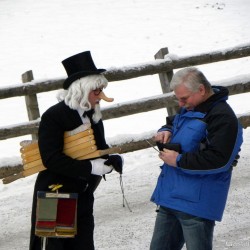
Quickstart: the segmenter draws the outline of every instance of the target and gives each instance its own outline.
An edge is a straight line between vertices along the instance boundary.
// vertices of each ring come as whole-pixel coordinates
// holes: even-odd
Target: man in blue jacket
[[[185,243],[188,250],[212,250],[213,233],[215,221],[221,221],[227,198],[232,172],[232,168],[236,165],[242,141],[242,128],[238,122],[236,115],[226,101],[228,97],[228,90],[224,87],[212,86],[203,74],[195,66],[177,71],[169,85],[174,92],[181,110],[175,116],[167,117],[167,124],[160,129],[155,137],[156,142],[165,143],[178,143],[181,147],[181,152],[165,149],[160,152],[159,156],[164,162],[157,184],[152,196],[151,200],[159,206],[153,235],[150,247],[151,250],[180,250]]]

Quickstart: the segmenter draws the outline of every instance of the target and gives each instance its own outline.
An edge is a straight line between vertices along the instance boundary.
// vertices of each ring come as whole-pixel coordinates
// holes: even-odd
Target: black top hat
[[[65,81],[64,80],[63,87],[64,89],[68,89],[68,88],[71,84],[73,82],[76,80],[86,76],[95,74],[99,74],[106,71],[105,69],[97,69],[92,59],[90,51],[86,51],[72,56],[62,61],[62,63],[67,73],[68,77]]]

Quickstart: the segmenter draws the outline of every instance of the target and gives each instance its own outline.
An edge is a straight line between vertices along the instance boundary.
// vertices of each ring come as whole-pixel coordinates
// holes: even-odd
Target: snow
[[[21,74],[28,70],[33,70],[34,82],[49,79],[60,79],[67,75],[60,62],[67,57],[85,50],[90,50],[98,68],[117,69],[127,69],[133,65],[142,66],[147,62],[154,62],[154,56],[161,48],[168,47],[170,53],[166,59],[175,60],[184,56],[226,49],[249,43],[250,24],[249,20],[250,2],[246,0],[224,0],[220,1],[198,0],[84,0],[74,0],[70,1],[60,0],[49,1],[17,0],[0,0],[0,34],[1,32],[0,49],[1,58],[0,63],[1,87],[21,84]],[[151,148],[145,150],[124,154],[125,165],[123,179],[126,198],[132,211],[122,205],[122,196],[118,174],[112,173],[107,176],[107,181],[102,181],[95,195],[95,241],[97,250],[144,250],[149,248],[155,217],[155,205],[149,201],[158,177],[160,161],[155,150]],[[216,224],[215,230],[214,249],[218,250],[235,249],[245,250],[250,248],[250,203],[249,198],[250,186],[249,181],[250,171],[248,166],[250,147],[250,129],[245,129],[244,134],[244,142],[239,163],[234,172],[227,205],[222,222]],[[31,205],[35,175],[4,185],[0,183],[0,250],[28,250]],[[152,134],[165,122],[166,108],[160,110],[104,121],[108,142],[128,141]],[[142,98],[147,98],[161,94],[161,89],[158,75],[154,75],[110,83],[105,91],[108,96],[115,98],[114,105]],[[224,84],[223,79],[242,79],[243,83],[249,76],[250,58],[239,59],[199,66],[211,82]],[[0,118],[0,126],[10,126],[28,121],[23,97],[1,99]],[[30,135],[0,141],[0,166],[15,164],[20,156],[19,149],[19,141],[30,139]],[[237,114],[250,112],[249,94],[230,96],[229,102]],[[37,94],[41,114],[56,101],[56,90],[51,92]],[[102,107],[109,107],[104,102]]]

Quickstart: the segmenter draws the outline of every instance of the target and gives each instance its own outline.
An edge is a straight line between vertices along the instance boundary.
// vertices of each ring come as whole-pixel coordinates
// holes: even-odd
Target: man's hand
[[[173,150],[163,149],[163,151],[160,151],[159,158],[163,160],[164,162],[165,163],[169,165],[170,166],[176,167],[177,166],[176,161],[176,159],[179,154],[178,152],[177,154],[177,152]]]
[[[170,142],[171,137],[172,133],[169,131],[160,131],[162,132],[158,132],[154,137],[154,140],[162,143],[166,143]]]
[[[110,155],[108,159],[108,160],[105,161],[104,164],[110,166],[112,166],[118,173],[122,174],[123,170],[123,157],[119,155]]]

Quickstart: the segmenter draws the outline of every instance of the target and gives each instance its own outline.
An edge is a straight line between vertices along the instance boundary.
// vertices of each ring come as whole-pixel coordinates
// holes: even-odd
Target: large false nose
[[[114,98],[110,98],[105,95],[103,91],[102,90],[98,96],[99,98],[105,101],[109,102],[113,102],[114,100]]]

